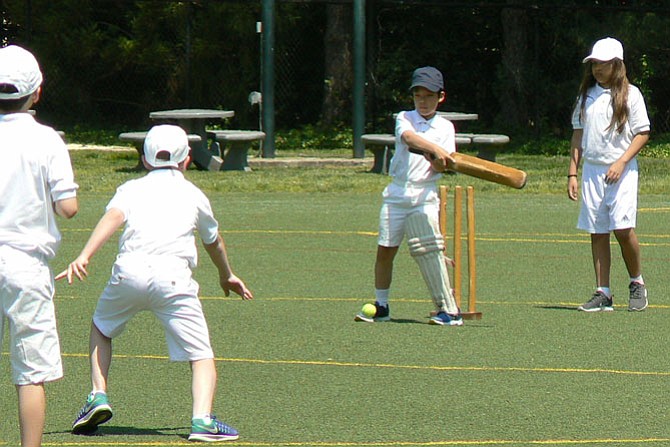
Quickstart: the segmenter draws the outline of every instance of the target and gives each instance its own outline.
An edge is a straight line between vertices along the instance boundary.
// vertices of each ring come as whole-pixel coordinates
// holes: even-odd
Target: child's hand
[[[570,200],[577,201],[578,195],[578,181],[576,176],[572,176],[568,177],[568,196]]]
[[[433,158],[427,154],[426,155],[426,159],[431,163],[432,169],[436,171],[441,173],[445,171],[447,167],[446,162],[445,164],[444,159],[440,158]]]
[[[229,278],[221,280],[221,286],[224,291],[225,296],[229,296],[231,290],[240,296],[244,300],[249,300],[253,299],[253,295],[251,291],[247,288],[243,281],[235,276],[236,275],[231,275]]]
[[[440,148],[439,153],[429,159],[434,170],[438,172],[444,172],[449,166],[449,165],[454,163],[454,160],[450,154]]]
[[[610,166],[608,171],[605,177],[605,182],[608,184],[613,184],[619,181],[624,170],[626,165],[625,161],[618,160]]]
[[[89,262],[89,260],[85,258],[78,257],[76,260],[70,263],[67,269],[55,276],[55,280],[59,280],[67,277],[68,284],[72,284],[74,275],[82,282],[88,274],[86,268]]]

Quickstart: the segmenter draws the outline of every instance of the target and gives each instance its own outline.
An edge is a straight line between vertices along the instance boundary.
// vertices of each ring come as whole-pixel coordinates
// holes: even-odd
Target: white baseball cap
[[[9,93],[0,93],[0,99],[19,99],[34,93],[42,83],[43,79],[38,62],[30,52],[18,46],[11,45],[0,49],[0,84],[7,84],[15,87],[17,91]]]
[[[183,129],[174,125],[158,125],[151,128],[147,134],[144,143],[144,154],[146,162],[153,167],[172,167],[177,168],[179,163],[185,160],[189,153],[189,147],[187,135]]]
[[[611,37],[607,37],[598,41],[594,44],[590,55],[583,59],[583,63],[584,63],[590,60],[596,60],[606,62],[615,59],[623,60],[623,46],[619,41]]]

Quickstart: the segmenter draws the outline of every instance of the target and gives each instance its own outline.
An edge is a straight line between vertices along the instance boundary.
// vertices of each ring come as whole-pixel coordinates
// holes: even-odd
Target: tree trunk
[[[352,72],[352,41],[353,13],[351,5],[341,4],[327,4],[327,23],[324,38],[325,65],[324,84],[324,97],[321,116],[321,124],[326,128],[347,122],[351,108]]]
[[[526,12],[522,9],[512,8],[504,8],[501,15],[503,34],[501,87],[500,92],[501,116],[504,123],[514,127],[524,127],[529,124],[528,105],[526,92],[529,88],[527,77],[527,54],[528,50],[527,41],[527,34],[528,20]]]

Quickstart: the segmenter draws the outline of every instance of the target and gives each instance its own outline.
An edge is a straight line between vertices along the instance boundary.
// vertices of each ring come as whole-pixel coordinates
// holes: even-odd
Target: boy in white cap
[[[463,325],[463,321],[452,294],[444,254],[444,241],[438,225],[439,201],[437,182],[446,168],[448,162],[454,162],[449,153],[455,152],[455,130],[453,124],[437,114],[437,108],[446,98],[442,74],[436,67],[428,66],[414,69],[410,90],[413,98],[414,110],[401,112],[397,115],[395,130],[395,151],[388,170],[394,181],[384,189],[380,217],[378,243],[374,272],[375,282],[375,313],[372,317],[359,312],[355,317],[355,321],[370,322],[390,321],[389,296],[394,260],[403,238],[407,236],[410,253],[417,262],[435,305],[435,315],[429,320],[429,324],[455,326]]]
[[[129,320],[138,312],[149,309],[164,325],[170,360],[175,361],[189,361],[192,369],[192,414],[190,440],[212,442],[238,439],[238,432],[211,414],[217,375],[207,325],[198,295],[198,284],[192,279],[192,270],[197,265],[196,229],[207,253],[219,272],[219,282],[226,296],[233,290],[245,300],[254,298],[243,282],[234,274],[229,263],[225,245],[208,200],[202,191],[184,178],[183,172],[190,161],[187,135],[181,128],[171,125],[158,125],[149,130],[144,143],[143,163],[149,172],[146,176],[127,182],[120,186],[80,254],[56,279],[66,278],[71,284],[75,276],[80,280],[87,276],[90,259],[121,226],[126,225],[119,239],[119,252],[113,267],[111,278],[99,299],[93,318],[90,336],[90,353],[92,390],[73,424],[72,431],[76,434],[90,434],[113,416],[107,397],[107,381],[112,355],[112,339],[121,334]]]
[[[6,323],[10,339],[9,346],[13,379],[17,390],[22,447],[41,446],[46,410],[44,383],[60,379],[63,374],[53,301],[54,291],[53,277],[48,263],[56,254],[61,238],[56,222],[56,215],[66,218],[72,218],[78,212],[77,189],[67,149],[60,136],[51,128],[37,123],[28,111],[40,98],[42,75],[37,61],[31,53],[17,45],[0,48],[0,149],[3,158],[0,167],[0,346]]]
[[[638,88],[630,84],[627,78],[622,45],[617,39],[605,38],[596,42],[590,55],[583,59],[586,66],[572,118],[573,133],[571,141],[571,157],[568,172],[568,195],[571,200],[577,201],[579,190],[577,175],[579,166],[583,159],[583,169],[581,183],[581,205],[577,228],[590,232],[593,263],[597,288],[591,298],[577,309],[587,312],[613,311],[613,297],[610,287],[611,254],[610,249],[610,232],[613,232],[620,246],[623,258],[630,277],[628,311],[643,311],[647,306],[647,292],[641,270],[640,245],[635,231],[636,223],[638,183],[638,166],[636,157],[649,139],[650,124],[643,96]]]

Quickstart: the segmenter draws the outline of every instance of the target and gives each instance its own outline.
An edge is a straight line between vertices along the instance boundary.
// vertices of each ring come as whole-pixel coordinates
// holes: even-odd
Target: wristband
[[[578,175],[576,174],[569,174],[568,173],[567,178],[574,177],[578,177]]]

